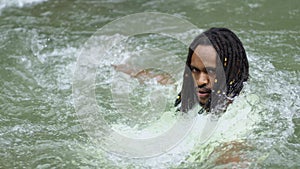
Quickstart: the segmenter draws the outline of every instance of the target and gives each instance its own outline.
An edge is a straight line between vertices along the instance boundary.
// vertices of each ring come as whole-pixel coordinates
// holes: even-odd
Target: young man
[[[205,111],[213,113],[220,113],[225,111],[227,107],[240,92],[243,87],[243,83],[248,80],[249,72],[248,62],[244,48],[238,37],[230,30],[226,28],[211,28],[198,36],[194,39],[189,48],[183,79],[183,84],[181,92],[179,93],[175,102],[175,107],[181,103],[179,110],[186,113],[189,110],[198,102],[203,108],[198,112],[201,113]],[[126,73],[142,81],[146,78],[154,78],[161,84],[169,84],[174,82],[169,75],[156,74],[150,70],[137,71],[131,68],[127,65],[113,65],[116,70]]]
[[[224,112],[229,104],[233,101],[233,98],[239,94],[243,87],[243,83],[248,80],[249,70],[248,62],[244,48],[240,40],[233,32],[226,28],[212,28],[204,32],[194,39],[189,48],[184,75],[184,79],[182,89],[175,103],[175,107],[181,102],[180,110],[186,112],[194,106],[198,102],[206,111],[215,113]]]

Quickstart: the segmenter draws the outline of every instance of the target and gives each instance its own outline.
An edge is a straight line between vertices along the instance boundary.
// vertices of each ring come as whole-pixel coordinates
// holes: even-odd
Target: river
[[[250,79],[245,90],[245,95],[255,95],[257,101],[249,107],[260,119],[243,138],[253,148],[240,151],[248,157],[250,168],[300,168],[300,85],[300,44],[299,39],[300,1],[289,0],[285,1],[249,0],[244,1],[226,0],[213,1],[205,0],[186,1],[176,0],[165,1],[157,0],[149,1],[103,0],[0,0],[0,75],[1,79],[0,112],[0,168],[142,168],[146,167],[163,168],[186,166],[198,168],[224,168],[215,163],[214,157],[200,162],[187,160],[187,155],[179,155],[182,148],[177,149],[175,154],[161,158],[156,156],[146,160],[133,160],[107,153],[89,137],[77,111],[74,99],[74,74],[84,45],[100,29],[114,21],[131,14],[150,12],[167,14],[189,22],[202,30],[212,27],[226,27],[232,29],[240,38],[246,50],[250,66]],[[184,60],[187,54],[186,46],[176,40],[155,34],[133,36],[121,43],[115,43],[109,57],[100,61],[95,82],[97,103],[102,112],[106,113],[104,119],[118,130],[125,132],[133,128],[138,130],[156,121],[161,116],[160,111],[150,109],[152,104],[165,106],[160,108],[171,109],[172,105],[180,86],[173,85],[163,86],[150,84],[140,85],[135,81],[129,80],[127,86],[118,86],[118,72],[114,72],[108,64],[117,64],[132,55],[137,55],[145,48],[157,48],[165,54],[171,54],[165,58],[157,52],[154,59],[141,61],[150,64],[157,64],[161,67],[173,68],[165,71],[176,72],[174,79],[180,84]],[[112,104],[112,100],[121,99],[122,94],[126,94],[127,103],[134,106],[123,108],[135,111],[115,112],[116,107]],[[130,92],[110,93],[119,89]],[[232,167],[237,164],[228,164]]]

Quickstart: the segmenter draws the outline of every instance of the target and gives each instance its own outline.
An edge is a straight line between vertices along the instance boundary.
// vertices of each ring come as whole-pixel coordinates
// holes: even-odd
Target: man
[[[189,47],[183,78],[183,83],[181,91],[178,95],[175,104],[176,108],[178,105],[180,111],[187,112],[195,106],[198,102],[202,108],[198,113],[203,113],[203,112],[219,114],[226,111],[227,106],[231,103],[235,97],[239,95],[246,81],[249,79],[249,66],[245,50],[241,41],[232,31],[226,28],[211,28],[195,38]],[[215,153],[220,155],[215,162],[219,165],[222,164],[245,162],[247,163],[247,159],[241,159],[242,155],[238,152],[242,149],[250,149],[244,142],[231,141],[214,149],[211,156]],[[116,70],[121,71],[130,75],[135,78],[142,79],[146,77],[155,79],[161,84],[168,84],[173,83],[170,76],[161,74],[156,74],[149,70],[135,71],[127,65],[117,65],[119,66],[114,66]]]
[[[219,113],[225,111],[227,107],[233,100],[235,96],[238,96],[243,87],[243,83],[248,80],[249,72],[249,67],[248,62],[244,48],[240,40],[233,32],[226,28],[212,28],[204,32],[194,39],[189,48],[184,75],[184,79],[182,89],[175,103],[175,107],[181,102],[180,110],[186,112],[192,108],[197,101],[207,112]]]
[[[243,87],[243,83],[248,80],[249,72],[248,62],[244,48],[238,37],[230,30],[226,28],[211,28],[198,36],[194,39],[189,48],[183,79],[183,84],[181,92],[179,93],[175,102],[175,107],[181,103],[179,110],[186,113],[189,110],[198,102],[203,108],[198,112],[201,113],[205,111],[213,113],[220,113],[225,111],[227,107],[240,92]],[[147,78],[154,78],[161,84],[169,84],[174,82],[169,75],[157,74],[150,70],[137,71],[131,68],[127,65],[113,65],[115,69],[128,74],[135,78],[138,78],[141,82]]]

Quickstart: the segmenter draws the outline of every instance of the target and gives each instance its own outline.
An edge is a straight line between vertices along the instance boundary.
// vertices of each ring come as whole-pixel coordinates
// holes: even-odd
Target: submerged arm
[[[124,73],[129,75],[134,78],[137,78],[140,82],[141,83],[150,79],[154,79],[159,83],[162,85],[174,84],[175,83],[175,79],[173,79],[171,75],[167,73],[157,70],[153,69],[155,68],[145,69],[140,70],[130,67],[129,65],[123,64],[119,64],[121,65],[112,65],[115,69],[116,70]]]

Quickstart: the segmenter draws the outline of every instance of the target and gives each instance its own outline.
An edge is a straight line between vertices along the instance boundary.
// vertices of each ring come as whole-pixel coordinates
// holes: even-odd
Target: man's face
[[[197,46],[192,56],[191,61],[191,66],[190,66],[195,83],[197,95],[200,103],[201,105],[205,105],[208,101],[211,95],[211,93],[216,76],[216,62],[217,54],[213,46],[205,45],[200,45],[198,46]]]

